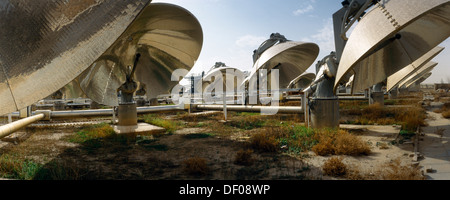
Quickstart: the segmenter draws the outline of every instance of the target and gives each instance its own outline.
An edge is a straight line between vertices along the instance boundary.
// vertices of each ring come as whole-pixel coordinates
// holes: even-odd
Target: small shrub
[[[184,171],[189,174],[191,175],[198,176],[203,176],[208,174],[209,172],[209,168],[208,168],[206,159],[197,157],[193,157],[195,158],[190,158],[184,161],[183,160],[184,167]]]
[[[350,134],[349,132],[343,130],[333,131],[320,130],[320,131],[316,130],[317,132],[315,137],[317,138],[318,142],[311,150],[317,154],[321,156],[334,155],[347,155],[354,156],[367,155],[371,153],[370,147],[367,143],[361,140],[358,136]]]
[[[0,157],[0,177],[15,179],[24,180],[32,180],[34,176],[39,170],[42,166],[42,165],[33,161],[27,159],[14,157],[14,156],[11,157],[4,155]]]
[[[379,169],[377,173],[379,177],[380,180],[424,180],[424,178],[419,168],[420,167],[415,167],[402,165],[400,159],[396,159],[391,162],[385,164]]]
[[[264,152],[277,152],[279,148],[279,140],[274,133],[275,128],[266,128],[265,131],[260,132],[252,135],[250,139],[250,145],[253,149]]]
[[[335,157],[328,159],[324,164],[322,168],[323,168],[323,171],[324,175],[325,175],[336,177],[342,177],[346,175],[348,170],[347,171],[347,166],[341,161],[344,159],[340,158]]]
[[[362,114],[364,118],[371,120],[382,118],[386,117],[385,116],[385,113],[384,108],[381,104],[377,103],[370,105],[367,108],[363,109]]]
[[[334,154],[337,155],[347,155],[354,156],[367,155],[371,153],[370,147],[367,143],[361,140],[360,138],[345,131],[339,131],[339,132],[336,137],[334,148]]]
[[[396,117],[399,121],[403,122],[402,125],[402,130],[406,130],[411,132],[415,132],[419,126],[423,126],[425,125],[426,113],[423,108],[414,107],[414,108],[405,109],[399,110],[397,110]]]
[[[325,139],[321,139],[321,141],[313,147],[312,148],[311,150],[317,154],[317,155],[322,156],[333,155],[335,151],[335,149],[333,143],[333,139],[331,138],[327,138]]]
[[[450,102],[446,102],[442,107],[442,108],[434,110],[435,113],[441,113],[444,118],[450,118]]]
[[[426,113],[424,109],[420,107],[396,108],[393,109],[381,106],[381,105],[376,103],[365,108],[361,110],[360,114],[356,113],[358,116],[355,121],[355,124],[366,125],[375,124],[382,125],[401,124],[403,130],[414,131],[416,130],[418,126],[425,126]]]
[[[450,119],[450,110],[442,112],[442,116],[445,118]]]
[[[253,151],[251,150],[240,150],[236,155],[234,159],[234,163],[238,165],[249,166],[253,164],[254,160],[252,157]]]

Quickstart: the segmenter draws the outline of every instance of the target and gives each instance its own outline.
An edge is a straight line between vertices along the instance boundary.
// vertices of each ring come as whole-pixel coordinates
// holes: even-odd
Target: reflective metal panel
[[[393,89],[398,86],[398,84],[413,75],[419,70],[423,67],[442,51],[445,49],[442,47],[436,47],[430,51],[410,65],[400,70],[387,78],[387,91],[389,91]]]
[[[348,81],[345,85],[345,87],[349,87],[353,85],[353,83],[354,75],[352,75],[348,80]]]
[[[354,91],[362,90],[385,80],[386,78],[414,62],[450,36],[450,0],[411,0],[407,1],[397,0],[391,0],[389,1],[381,1],[369,12],[363,17],[352,33],[345,47],[340,63],[335,84],[335,90],[343,77],[349,73],[355,73],[353,88]]]
[[[430,72],[426,74],[415,81],[407,85],[406,84],[406,88],[408,88],[414,85],[419,85],[426,80],[432,75],[432,72]]]
[[[141,57],[136,69],[134,80],[144,84],[146,86],[147,98],[154,98],[161,94],[168,94],[170,89],[178,83],[171,81],[171,75],[174,70],[183,68],[189,70],[193,66],[201,51],[203,40],[203,35],[201,26],[197,19],[188,11],[176,5],[161,3],[152,3],[146,7],[120,38],[86,71],[78,77],[81,87],[88,97],[99,103],[112,106],[118,106],[117,90],[125,81],[125,74],[128,66],[132,66],[134,61],[135,54],[140,53]]]
[[[73,81],[62,88],[60,90],[63,95],[63,99],[67,99],[86,98],[88,98],[87,97],[82,90],[77,80],[75,80]]]
[[[266,50],[255,63],[251,74],[246,80],[247,83],[252,77],[256,75],[257,71],[261,69],[268,69],[268,76],[270,76],[270,70],[275,69],[279,69],[279,88],[287,88],[290,82],[297,77],[306,71],[313,63],[317,57],[319,53],[319,48],[317,44],[311,43],[298,42],[288,41],[289,42],[280,43]],[[268,83],[270,86],[270,79]]]
[[[240,87],[242,82],[244,78],[243,76],[243,72],[240,70],[236,68],[230,67],[220,67],[222,68],[217,68],[210,71],[203,77],[202,84],[202,91],[205,92],[211,90],[210,85],[215,82],[216,76],[222,76],[223,86],[223,90],[234,91],[240,91]],[[234,76],[238,78],[233,79],[233,82],[227,82],[227,77],[231,77]],[[233,72],[231,74],[227,73],[229,72]],[[239,77],[239,75],[242,75],[242,77]]]
[[[293,89],[293,88],[300,89],[304,89],[311,85],[311,83],[315,80],[316,76],[314,73],[303,73],[303,74],[299,76],[290,82],[288,88]]]
[[[47,0],[32,1],[28,0],[1,0],[0,6],[0,115],[24,108],[48,96],[70,82],[75,78],[104,53],[123,32],[150,0],[123,0],[119,1],[107,0],[67,0],[63,1]]]
[[[419,79],[427,74],[433,70],[438,64],[439,63],[433,62],[429,62],[422,68],[407,79],[399,84],[399,88],[404,87],[408,87]]]

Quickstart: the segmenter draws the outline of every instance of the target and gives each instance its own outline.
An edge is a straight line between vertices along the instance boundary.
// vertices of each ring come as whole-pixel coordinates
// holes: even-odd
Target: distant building
[[[420,84],[420,90],[424,92],[433,92],[435,87],[435,85],[433,84]]]
[[[447,84],[436,84],[434,85],[434,89],[435,91],[440,90],[449,91],[450,89],[450,83],[445,83]]]

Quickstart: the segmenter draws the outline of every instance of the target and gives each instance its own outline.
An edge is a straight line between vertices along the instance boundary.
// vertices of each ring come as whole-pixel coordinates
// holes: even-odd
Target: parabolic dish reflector
[[[397,0],[391,0],[389,1],[381,1],[369,12],[363,17],[352,33],[343,52],[337,74],[337,78],[335,84],[335,90],[345,75],[349,73],[355,74],[353,86],[353,91],[363,90],[383,81],[393,74],[414,62],[428,52],[445,40],[450,36],[450,0],[411,0],[407,1]]]
[[[442,51],[445,49],[442,47],[436,47],[430,51],[410,65],[400,70],[387,78],[387,91],[389,91],[393,89],[398,86],[399,83],[407,79],[411,76],[413,75],[423,67]]]
[[[74,80],[59,90],[63,95],[64,98],[67,99],[85,98],[87,98],[87,97],[82,90],[77,80]]]
[[[290,82],[297,77],[306,71],[313,63],[316,59],[319,53],[319,48],[317,44],[300,42],[286,41],[288,42],[280,43],[271,47],[264,52],[255,63],[253,67],[252,72],[245,82],[247,82],[253,77],[257,75],[257,72],[262,69],[266,69],[270,78],[271,69],[279,69],[279,88],[287,88]],[[270,79],[269,81],[269,88],[270,86]]]
[[[310,86],[312,82],[316,79],[316,75],[313,73],[303,73],[303,74],[299,76],[290,82],[289,86],[287,87],[290,89],[304,89]]]
[[[432,72],[428,72],[428,73],[414,81],[407,85],[406,84],[406,88],[408,88],[414,84],[417,85],[419,85],[426,80],[432,75]]]
[[[90,67],[78,77],[81,87],[88,97],[101,104],[113,106],[118,106],[117,89],[125,82],[126,78],[125,74],[128,66],[133,66],[134,58],[137,53],[141,54],[140,60],[137,66],[134,76],[134,80],[146,86],[147,98],[155,98],[161,94],[168,94],[170,89],[179,83],[171,81],[172,72],[178,69],[185,69],[190,70],[199,56],[203,42],[203,34],[201,26],[197,19],[188,11],[181,7],[175,5],[163,3],[153,3],[145,7],[141,13],[120,38]]]
[[[242,75],[241,80],[238,75],[240,74],[244,75],[242,71],[236,68],[230,67],[220,67],[222,68],[217,68],[210,71],[203,77],[202,84],[202,88],[199,87],[200,83],[196,83],[198,84],[197,88],[202,90],[204,92],[212,90],[213,89],[208,87],[214,87],[213,83],[217,82],[216,80],[217,78],[221,78],[223,83],[223,90],[227,91],[236,91],[236,92],[240,91],[240,87],[242,82],[244,78]],[[238,77],[231,79],[234,81],[230,82],[227,82],[227,77]],[[241,92],[242,92],[244,88],[243,87]],[[230,72],[232,73],[227,73]]]
[[[433,62],[429,62],[422,68],[407,79],[400,83],[399,84],[399,88],[404,87],[408,87],[419,79],[427,74],[433,70],[438,64],[439,63]]]
[[[64,1],[46,0],[33,1],[27,0],[1,0],[0,6],[0,115],[19,110],[36,102],[50,95],[70,82],[88,67],[117,40],[127,27],[150,1],[146,0],[123,0],[119,1],[105,0],[84,0],[80,1],[68,0]]]

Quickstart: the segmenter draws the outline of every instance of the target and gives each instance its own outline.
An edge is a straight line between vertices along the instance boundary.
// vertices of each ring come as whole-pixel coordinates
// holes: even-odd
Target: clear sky
[[[191,72],[196,73],[209,70],[217,62],[223,62],[227,65],[246,71],[252,69],[252,60],[253,50],[257,49],[262,42],[269,38],[270,34],[278,32],[291,41],[313,42],[319,45],[320,49],[319,60],[334,50],[334,37],[332,19],[332,14],[341,8],[341,0],[154,0],[151,2],[163,2],[175,4],[185,8],[194,14],[202,25],[204,37],[202,52]],[[424,83],[450,83],[450,38],[440,45],[446,48],[443,52],[434,59],[432,59],[440,64],[433,70],[433,75]],[[315,73],[315,69],[312,65],[307,71]]]

